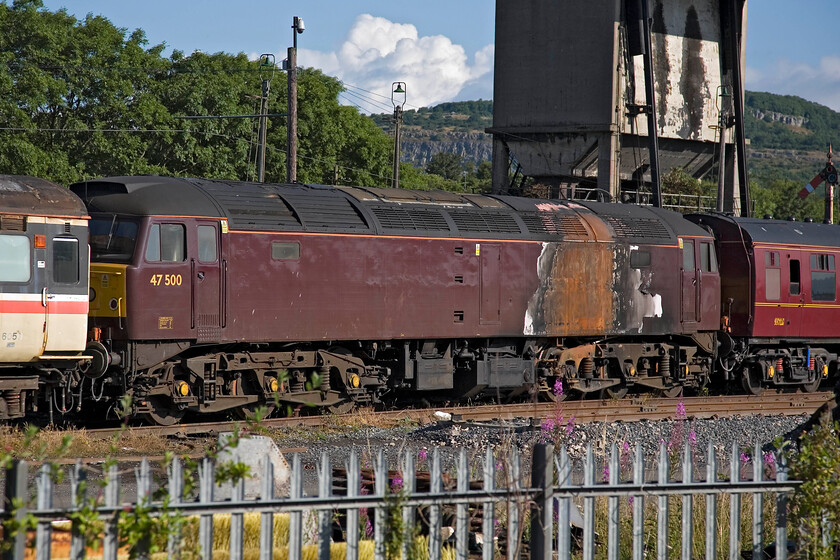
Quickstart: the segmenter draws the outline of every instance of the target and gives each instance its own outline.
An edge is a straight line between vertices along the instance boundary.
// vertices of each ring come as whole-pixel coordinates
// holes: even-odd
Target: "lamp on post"
[[[395,127],[394,148],[393,175],[393,188],[399,188],[400,143],[400,126],[402,117],[403,107],[406,101],[406,86],[405,82],[394,82],[392,85],[391,99],[394,107],[394,123]]]
[[[297,182],[297,84],[296,65],[297,35],[306,30],[302,19],[296,16],[293,19],[293,46],[288,49],[287,62],[288,94],[287,99],[288,103],[287,144],[287,182],[292,183]]]

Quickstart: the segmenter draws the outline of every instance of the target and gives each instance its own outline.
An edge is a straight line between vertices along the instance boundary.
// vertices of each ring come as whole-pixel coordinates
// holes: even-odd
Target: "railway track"
[[[810,415],[834,395],[830,392],[813,393],[769,394],[758,396],[737,395],[733,396],[667,398],[642,397],[613,400],[574,400],[557,403],[524,403],[402,410],[398,411],[356,411],[342,415],[311,416],[265,419],[259,425],[269,429],[288,427],[335,427],[371,424],[386,426],[409,422],[424,424],[441,421],[462,422],[496,422],[501,424],[527,420],[537,425],[544,418],[562,416],[567,419],[574,417],[576,423],[675,419],[683,413],[678,411],[681,402],[687,418],[708,418],[747,415]],[[150,426],[138,426],[129,428],[137,434],[166,436],[192,436],[213,434],[235,430],[239,427],[249,428],[245,422],[222,421],[216,422],[186,423],[168,427]],[[122,428],[87,429],[89,437],[109,438],[118,434]]]

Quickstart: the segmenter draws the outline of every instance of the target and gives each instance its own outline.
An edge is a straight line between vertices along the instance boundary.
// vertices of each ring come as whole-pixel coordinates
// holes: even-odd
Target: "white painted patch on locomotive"
[[[636,327],[639,333],[643,331],[644,318],[659,318],[663,316],[662,299],[660,294],[652,293],[650,289],[653,277],[652,272],[647,269],[631,268],[629,277],[632,288],[630,292],[631,297],[630,306],[632,313],[628,313],[628,319],[631,324],[627,324],[629,329]]]
[[[545,292],[551,279],[552,263],[555,251],[548,248],[554,244],[547,242],[543,242],[541,252],[537,260],[536,266],[536,270],[539,282],[536,292],[532,296],[525,311],[523,334],[528,335],[544,334],[545,328],[542,306]],[[540,327],[535,326],[535,321],[541,323]]]

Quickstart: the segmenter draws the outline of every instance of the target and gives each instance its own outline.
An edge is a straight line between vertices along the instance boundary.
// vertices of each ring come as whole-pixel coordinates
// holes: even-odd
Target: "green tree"
[[[426,166],[426,173],[437,175],[449,180],[456,180],[460,179],[463,173],[463,165],[461,156],[452,153],[440,152],[431,157]]]

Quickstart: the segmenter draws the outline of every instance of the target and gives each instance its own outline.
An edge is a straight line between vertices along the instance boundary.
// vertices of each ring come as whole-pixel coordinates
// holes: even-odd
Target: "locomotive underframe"
[[[733,342],[733,349],[729,355],[721,358],[721,364],[727,381],[738,384],[748,393],[758,395],[767,389],[790,390],[801,389],[806,392],[815,392],[824,380],[835,377],[838,369],[838,351],[840,351],[840,339],[820,340],[820,346],[812,346],[805,340],[763,339],[738,339]]]

